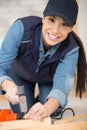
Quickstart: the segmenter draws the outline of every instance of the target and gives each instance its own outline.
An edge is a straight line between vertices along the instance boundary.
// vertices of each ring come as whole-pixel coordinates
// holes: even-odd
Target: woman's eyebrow
[[[56,19],[56,16],[52,15],[54,16],[50,16]]]

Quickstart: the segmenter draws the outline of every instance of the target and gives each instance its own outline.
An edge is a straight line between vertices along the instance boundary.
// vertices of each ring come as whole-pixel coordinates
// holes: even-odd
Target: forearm
[[[58,99],[53,98],[49,98],[45,104],[44,105],[44,106],[47,110],[48,111],[48,115],[50,115],[58,109],[60,105],[58,101],[56,100]]]

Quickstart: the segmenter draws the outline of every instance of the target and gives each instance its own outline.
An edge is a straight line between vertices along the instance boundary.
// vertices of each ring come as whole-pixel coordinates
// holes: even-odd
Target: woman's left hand
[[[26,119],[39,120],[43,119],[44,118],[49,116],[48,110],[47,109],[44,105],[39,102],[37,103],[31,107],[31,109],[27,112],[29,113],[25,114],[23,118]]]

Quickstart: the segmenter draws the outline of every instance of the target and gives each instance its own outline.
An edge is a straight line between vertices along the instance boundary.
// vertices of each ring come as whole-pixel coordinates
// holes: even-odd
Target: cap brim
[[[62,18],[67,24],[69,26],[73,26],[74,24],[72,20],[67,17],[63,14],[54,12],[48,12],[44,13],[46,12],[42,13],[45,15],[43,16],[58,16]]]

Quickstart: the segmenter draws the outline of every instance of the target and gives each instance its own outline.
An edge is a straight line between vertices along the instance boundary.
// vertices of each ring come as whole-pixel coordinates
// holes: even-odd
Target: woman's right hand
[[[13,104],[18,104],[19,102],[19,98],[16,84],[13,82],[9,80],[5,80],[4,82],[3,80],[2,86],[2,90],[6,92],[6,97],[10,103],[11,102]]]

